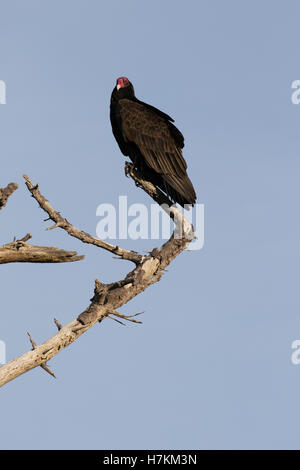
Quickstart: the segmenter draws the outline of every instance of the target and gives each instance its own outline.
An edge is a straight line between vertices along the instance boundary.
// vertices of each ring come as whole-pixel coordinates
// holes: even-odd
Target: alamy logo
[[[294,340],[291,346],[294,351],[293,352],[291,356],[291,362],[295,365],[299,365],[300,363],[300,340]]]
[[[0,340],[0,365],[5,364],[6,362],[6,345],[4,341],[2,340]]]
[[[2,80],[0,80],[0,104],[6,104],[6,85],[4,81]]]
[[[163,209],[163,205],[154,204],[150,204],[150,208],[146,205],[139,203],[128,205],[127,196],[123,195],[119,197],[119,203],[117,209],[113,204],[105,203],[100,204],[96,210],[96,216],[100,217],[100,221],[97,223],[96,230],[97,237],[103,240],[109,239],[112,240],[123,240],[128,239],[135,240],[139,239],[148,240],[157,240],[160,238],[167,241],[171,236],[173,223],[168,215]],[[194,208],[183,211],[184,215],[193,225],[196,238],[189,245],[189,250],[201,250],[204,245],[204,204],[195,204]],[[181,238],[184,233],[175,232],[175,238]],[[164,207],[167,211],[168,206]]]
[[[294,80],[291,85],[291,88],[295,90],[292,94],[291,96],[291,100],[293,104],[297,104],[296,105],[300,103],[300,80]]]

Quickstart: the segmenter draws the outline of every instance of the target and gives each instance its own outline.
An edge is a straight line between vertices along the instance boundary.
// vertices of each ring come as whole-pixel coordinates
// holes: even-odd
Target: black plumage
[[[184,138],[182,134],[175,126],[171,117],[154,107],[135,98],[133,84],[125,77],[119,77],[111,96],[110,115],[112,130],[121,151],[125,156],[129,156],[135,166],[139,170],[157,187],[164,191],[173,202],[182,205],[194,205],[196,198],[195,190],[187,174],[187,166],[181,150],[184,146]]]

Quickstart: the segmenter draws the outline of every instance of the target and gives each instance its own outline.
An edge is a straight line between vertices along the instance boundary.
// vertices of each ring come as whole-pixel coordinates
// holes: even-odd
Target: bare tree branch
[[[54,247],[42,246],[34,246],[25,242],[32,237],[29,233],[26,236],[19,240],[15,240],[0,247],[0,264],[4,264],[8,263],[17,262],[44,263],[52,263],[71,262],[81,260],[85,257],[83,256],[77,256],[77,252],[73,251],[68,251]]]
[[[97,246],[113,253],[124,259],[138,263],[141,261],[142,256],[134,251],[127,250],[111,244],[95,237],[73,226],[67,219],[62,217],[60,213],[53,208],[49,202],[40,192],[38,186],[33,184],[27,175],[24,175],[27,187],[42,209],[48,214],[50,219],[54,222],[54,225],[48,228],[48,230],[53,229],[58,227],[63,229],[70,235],[77,238],[83,242]]]
[[[55,378],[56,378],[53,372],[47,367],[46,363],[42,363],[41,366],[45,371]],[[38,347],[37,346],[34,340],[29,332],[27,332],[30,341],[32,346],[32,350],[34,350]]]
[[[76,256],[78,252],[72,251],[67,251],[54,247],[40,246],[36,246],[26,243],[32,236],[29,232],[26,236],[19,240],[15,240],[0,247],[0,264],[5,264],[15,262],[46,263],[54,263],[78,261],[84,258],[84,256]],[[0,188],[0,210],[5,206],[9,197],[19,186],[15,183],[9,183],[6,188]]]
[[[18,187],[19,186],[15,183],[9,183],[7,187],[5,188],[0,188],[0,210],[5,206],[9,197]]]
[[[100,322],[110,315],[115,315],[127,320],[131,317],[119,314],[118,309],[147,288],[160,280],[162,275],[169,263],[185,249],[194,237],[193,227],[177,207],[169,207],[170,217],[174,216],[175,230],[170,239],[159,249],[155,249],[147,256],[138,255],[133,261],[137,264],[135,269],[127,274],[124,279],[110,284],[104,284],[97,280],[95,282],[94,295],[88,307],[77,318],[63,327],[55,320],[59,331],[49,339],[32,350],[0,367],[0,387],[22,374],[36,367],[44,364],[64,348],[69,345],[96,323]],[[28,177],[24,177],[28,188],[43,209],[47,212],[52,220],[71,235],[86,242],[91,243],[113,252],[124,258],[129,255],[126,249],[124,257],[123,249],[115,250],[89,240],[91,236],[87,234],[87,239],[82,235],[85,234],[71,225],[56,212],[41,194],[36,186],[34,187]],[[145,182],[131,165],[129,173],[136,183],[141,187],[157,201],[164,195],[149,182]],[[179,238],[175,237],[176,229],[184,227],[183,235]]]

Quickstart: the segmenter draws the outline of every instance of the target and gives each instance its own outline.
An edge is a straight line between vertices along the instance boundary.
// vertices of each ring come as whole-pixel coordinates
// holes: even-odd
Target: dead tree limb
[[[70,235],[80,240],[84,243],[91,244],[97,246],[113,253],[124,259],[138,263],[141,261],[142,256],[134,251],[124,249],[97,238],[75,227],[65,218],[61,216],[60,212],[56,211],[45,197],[40,193],[38,185],[34,185],[26,174],[24,177],[28,189],[41,208],[47,213],[49,217],[55,224],[47,229],[50,230],[56,228],[60,228],[66,231]]]
[[[15,183],[10,183],[4,188],[0,188],[0,210],[5,206],[9,197],[18,187],[19,186]]]
[[[36,246],[26,243],[32,236],[29,232],[26,236],[18,240],[15,239],[11,242],[0,246],[0,264],[5,264],[14,262],[45,263],[54,263],[78,261],[84,258],[84,256],[77,256],[77,252],[73,251],[68,251],[54,247],[42,246]],[[9,183],[6,188],[0,188],[0,210],[5,206],[9,197],[19,186],[15,183]]]
[[[77,256],[77,252],[73,251],[68,251],[54,247],[42,246],[36,246],[26,243],[32,236],[28,233],[26,236],[19,240],[14,240],[11,242],[0,247],[0,264],[12,263],[13,262],[46,263],[50,263],[71,262],[80,260],[84,258],[84,256]]]
[[[64,348],[69,345],[96,323],[100,322],[110,315],[116,314],[118,309],[147,288],[160,280],[162,275],[169,263],[179,255],[188,245],[194,237],[193,227],[178,208],[171,206],[170,200],[166,201],[170,216],[174,218],[175,229],[169,240],[159,249],[155,249],[147,256],[138,255],[131,258],[129,250],[124,250],[118,247],[113,249],[107,247],[105,242],[94,243],[97,239],[91,240],[89,235],[75,228],[59,215],[41,194],[36,186],[32,184],[28,177],[25,177],[27,187],[43,209],[47,212],[52,220],[71,235],[84,241],[106,249],[120,256],[135,262],[136,266],[125,278],[114,283],[104,284],[97,280],[95,281],[94,294],[88,307],[75,319],[64,326],[55,320],[58,332],[44,343],[37,345],[30,351],[0,367],[0,387],[24,373],[38,366],[42,366]],[[135,181],[142,188],[156,201],[166,197],[150,183],[143,180],[130,164],[126,171]],[[181,238],[175,236],[176,229],[184,227]],[[126,315],[119,314],[126,322]]]

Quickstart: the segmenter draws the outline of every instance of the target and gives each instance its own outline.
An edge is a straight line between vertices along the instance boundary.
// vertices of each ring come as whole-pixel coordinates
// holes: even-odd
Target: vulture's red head
[[[116,82],[116,85],[112,93],[111,99],[111,103],[114,103],[122,99],[135,99],[135,95],[133,86],[132,84],[127,77],[119,77]]]
[[[120,90],[121,88],[125,88],[131,85],[131,84],[127,77],[119,77],[117,80],[116,84],[117,90]]]

